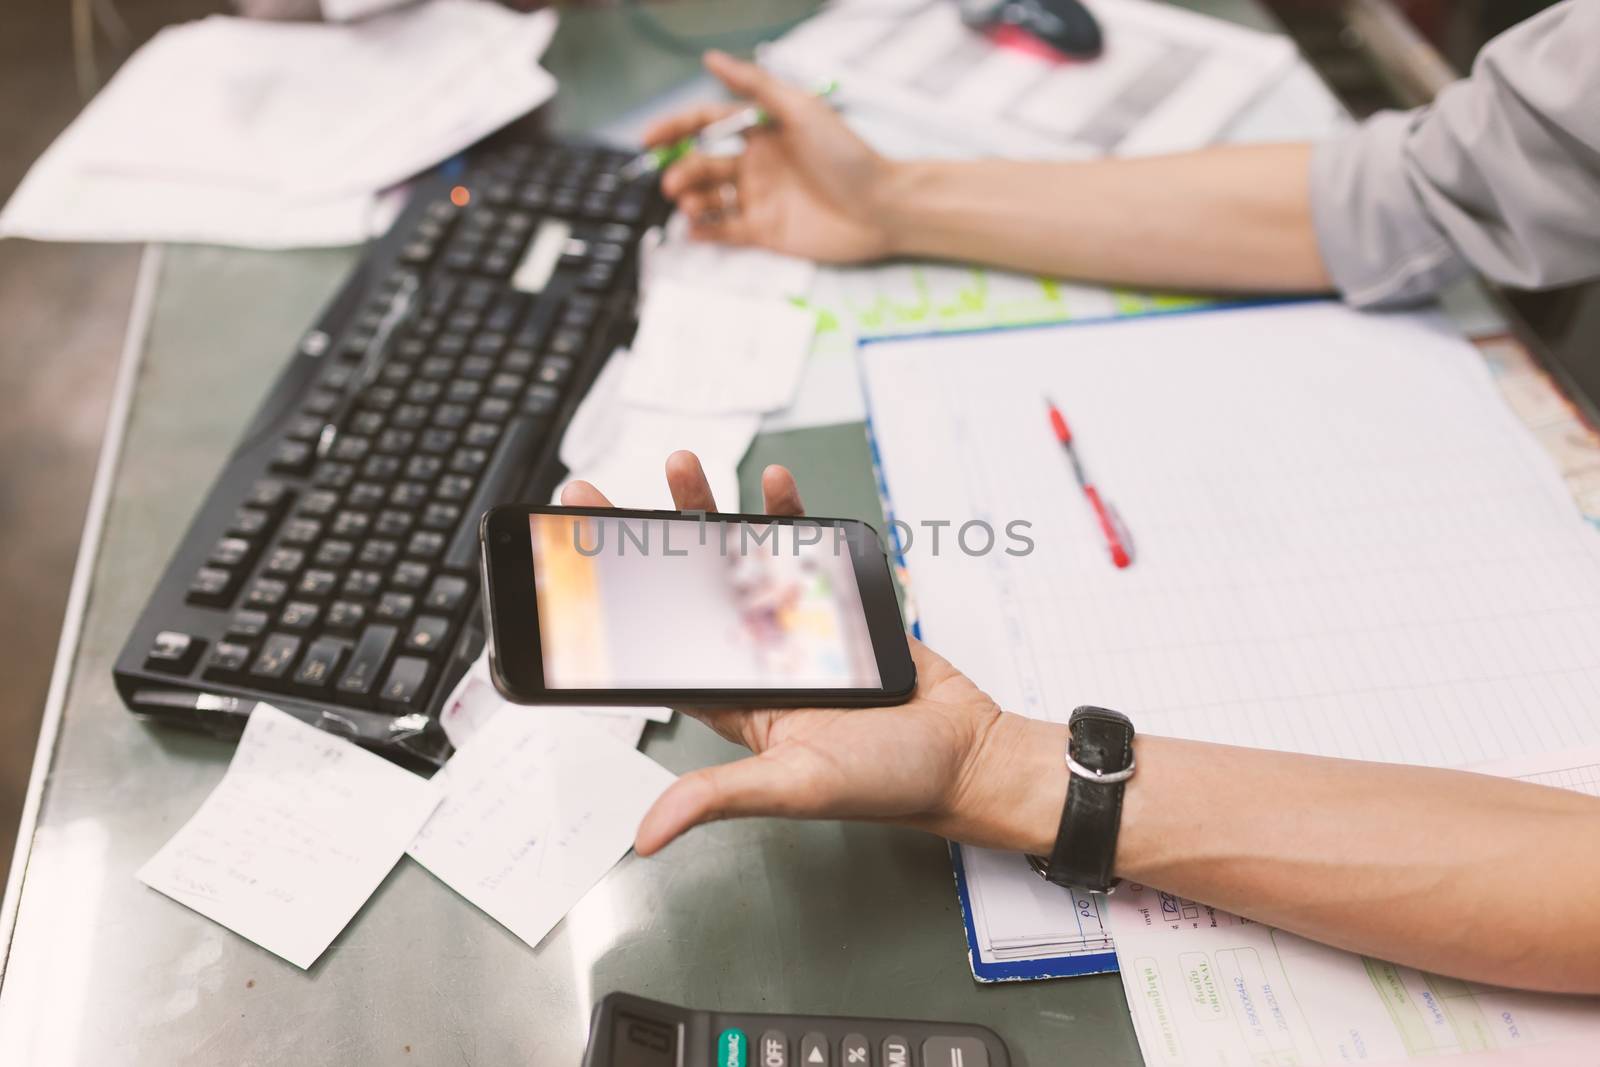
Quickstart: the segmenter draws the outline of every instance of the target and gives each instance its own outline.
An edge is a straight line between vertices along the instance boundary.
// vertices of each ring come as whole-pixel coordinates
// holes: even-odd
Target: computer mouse
[[[1087,58],[1099,55],[1104,41],[1098,22],[1079,0],[958,0],[961,17],[967,25],[1004,41],[1020,34],[1061,56],[1073,58]]]

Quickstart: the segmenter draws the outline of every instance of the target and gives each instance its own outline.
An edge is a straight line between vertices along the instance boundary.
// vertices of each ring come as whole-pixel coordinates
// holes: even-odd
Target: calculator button
[[[825,1036],[817,1032],[808,1032],[801,1038],[799,1052],[799,1067],[829,1067],[829,1046]]]
[[[909,1044],[905,1038],[898,1036],[891,1036],[884,1039],[881,1045],[881,1067],[911,1067],[910,1048]]]
[[[786,1035],[778,1031],[770,1030],[763,1033],[760,1039],[757,1051],[758,1057],[758,1067],[788,1067],[788,1041]]]
[[[922,1047],[923,1067],[988,1067],[987,1049],[981,1040],[971,1037],[932,1036],[926,1039]]]
[[[845,1035],[841,1043],[841,1062],[844,1067],[869,1067],[870,1063],[869,1043],[863,1035],[853,1033]]]
[[[717,1050],[714,1067],[747,1067],[748,1059],[748,1039],[742,1030],[735,1028],[729,1028],[722,1031],[718,1039]]]

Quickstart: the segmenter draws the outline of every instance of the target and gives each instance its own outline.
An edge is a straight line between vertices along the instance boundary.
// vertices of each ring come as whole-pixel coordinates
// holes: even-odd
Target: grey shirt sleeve
[[[1519,288],[1549,287],[1600,276],[1600,0],[1565,0],[1492,40],[1480,53],[1470,77],[1447,87],[1431,105],[1408,112],[1381,112],[1349,134],[1317,146],[1312,157],[1311,188],[1313,218],[1321,254],[1334,283],[1349,303],[1359,306],[1395,305],[1421,300],[1473,269],[1500,283]]]

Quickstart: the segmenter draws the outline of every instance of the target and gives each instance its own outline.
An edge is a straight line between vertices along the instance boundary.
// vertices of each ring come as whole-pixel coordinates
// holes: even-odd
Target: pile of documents
[[[674,777],[634,748],[643,719],[628,714],[596,715],[572,709],[515,707],[476,690],[482,681],[468,678],[473,722],[458,717],[456,736],[464,739],[451,761],[430,781],[264,703],[255,708],[224,778],[193,817],[138,873],[139,880],[304,969],[313,965],[405,854],[533,947],[629,849],[639,820]]]
[[[561,443],[560,456],[572,477],[593,483],[619,507],[673,508],[663,474],[663,459],[675,450],[688,449],[699,455],[720,510],[739,510],[738,466],[766,415],[787,408],[794,399],[816,331],[817,315],[796,303],[808,290],[816,270],[811,262],[758,249],[738,249],[689,240],[683,216],[674,216],[661,236],[643,250],[641,268],[642,311],[632,350],[614,355],[575,414]]]
[[[555,80],[537,64],[557,25],[552,11],[521,15],[488,0],[432,0],[350,25],[270,22],[215,16],[165,29],[135,54],[32,168],[0,216],[0,235],[53,240],[166,240],[273,248],[359,243],[387,228],[397,203],[380,194],[459,151],[547,100],[555,90]]]

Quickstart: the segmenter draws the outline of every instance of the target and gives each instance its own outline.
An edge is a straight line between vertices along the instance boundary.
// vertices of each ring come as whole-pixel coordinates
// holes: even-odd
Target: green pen
[[[661,171],[696,150],[704,150],[719,142],[769,123],[772,119],[764,109],[752,105],[707,125],[696,134],[670,144],[648,149],[631,159],[620,168],[619,175],[624,181],[631,181],[647,174]],[[831,98],[838,88],[838,81],[830,81],[816,91],[815,96],[826,99]]]

